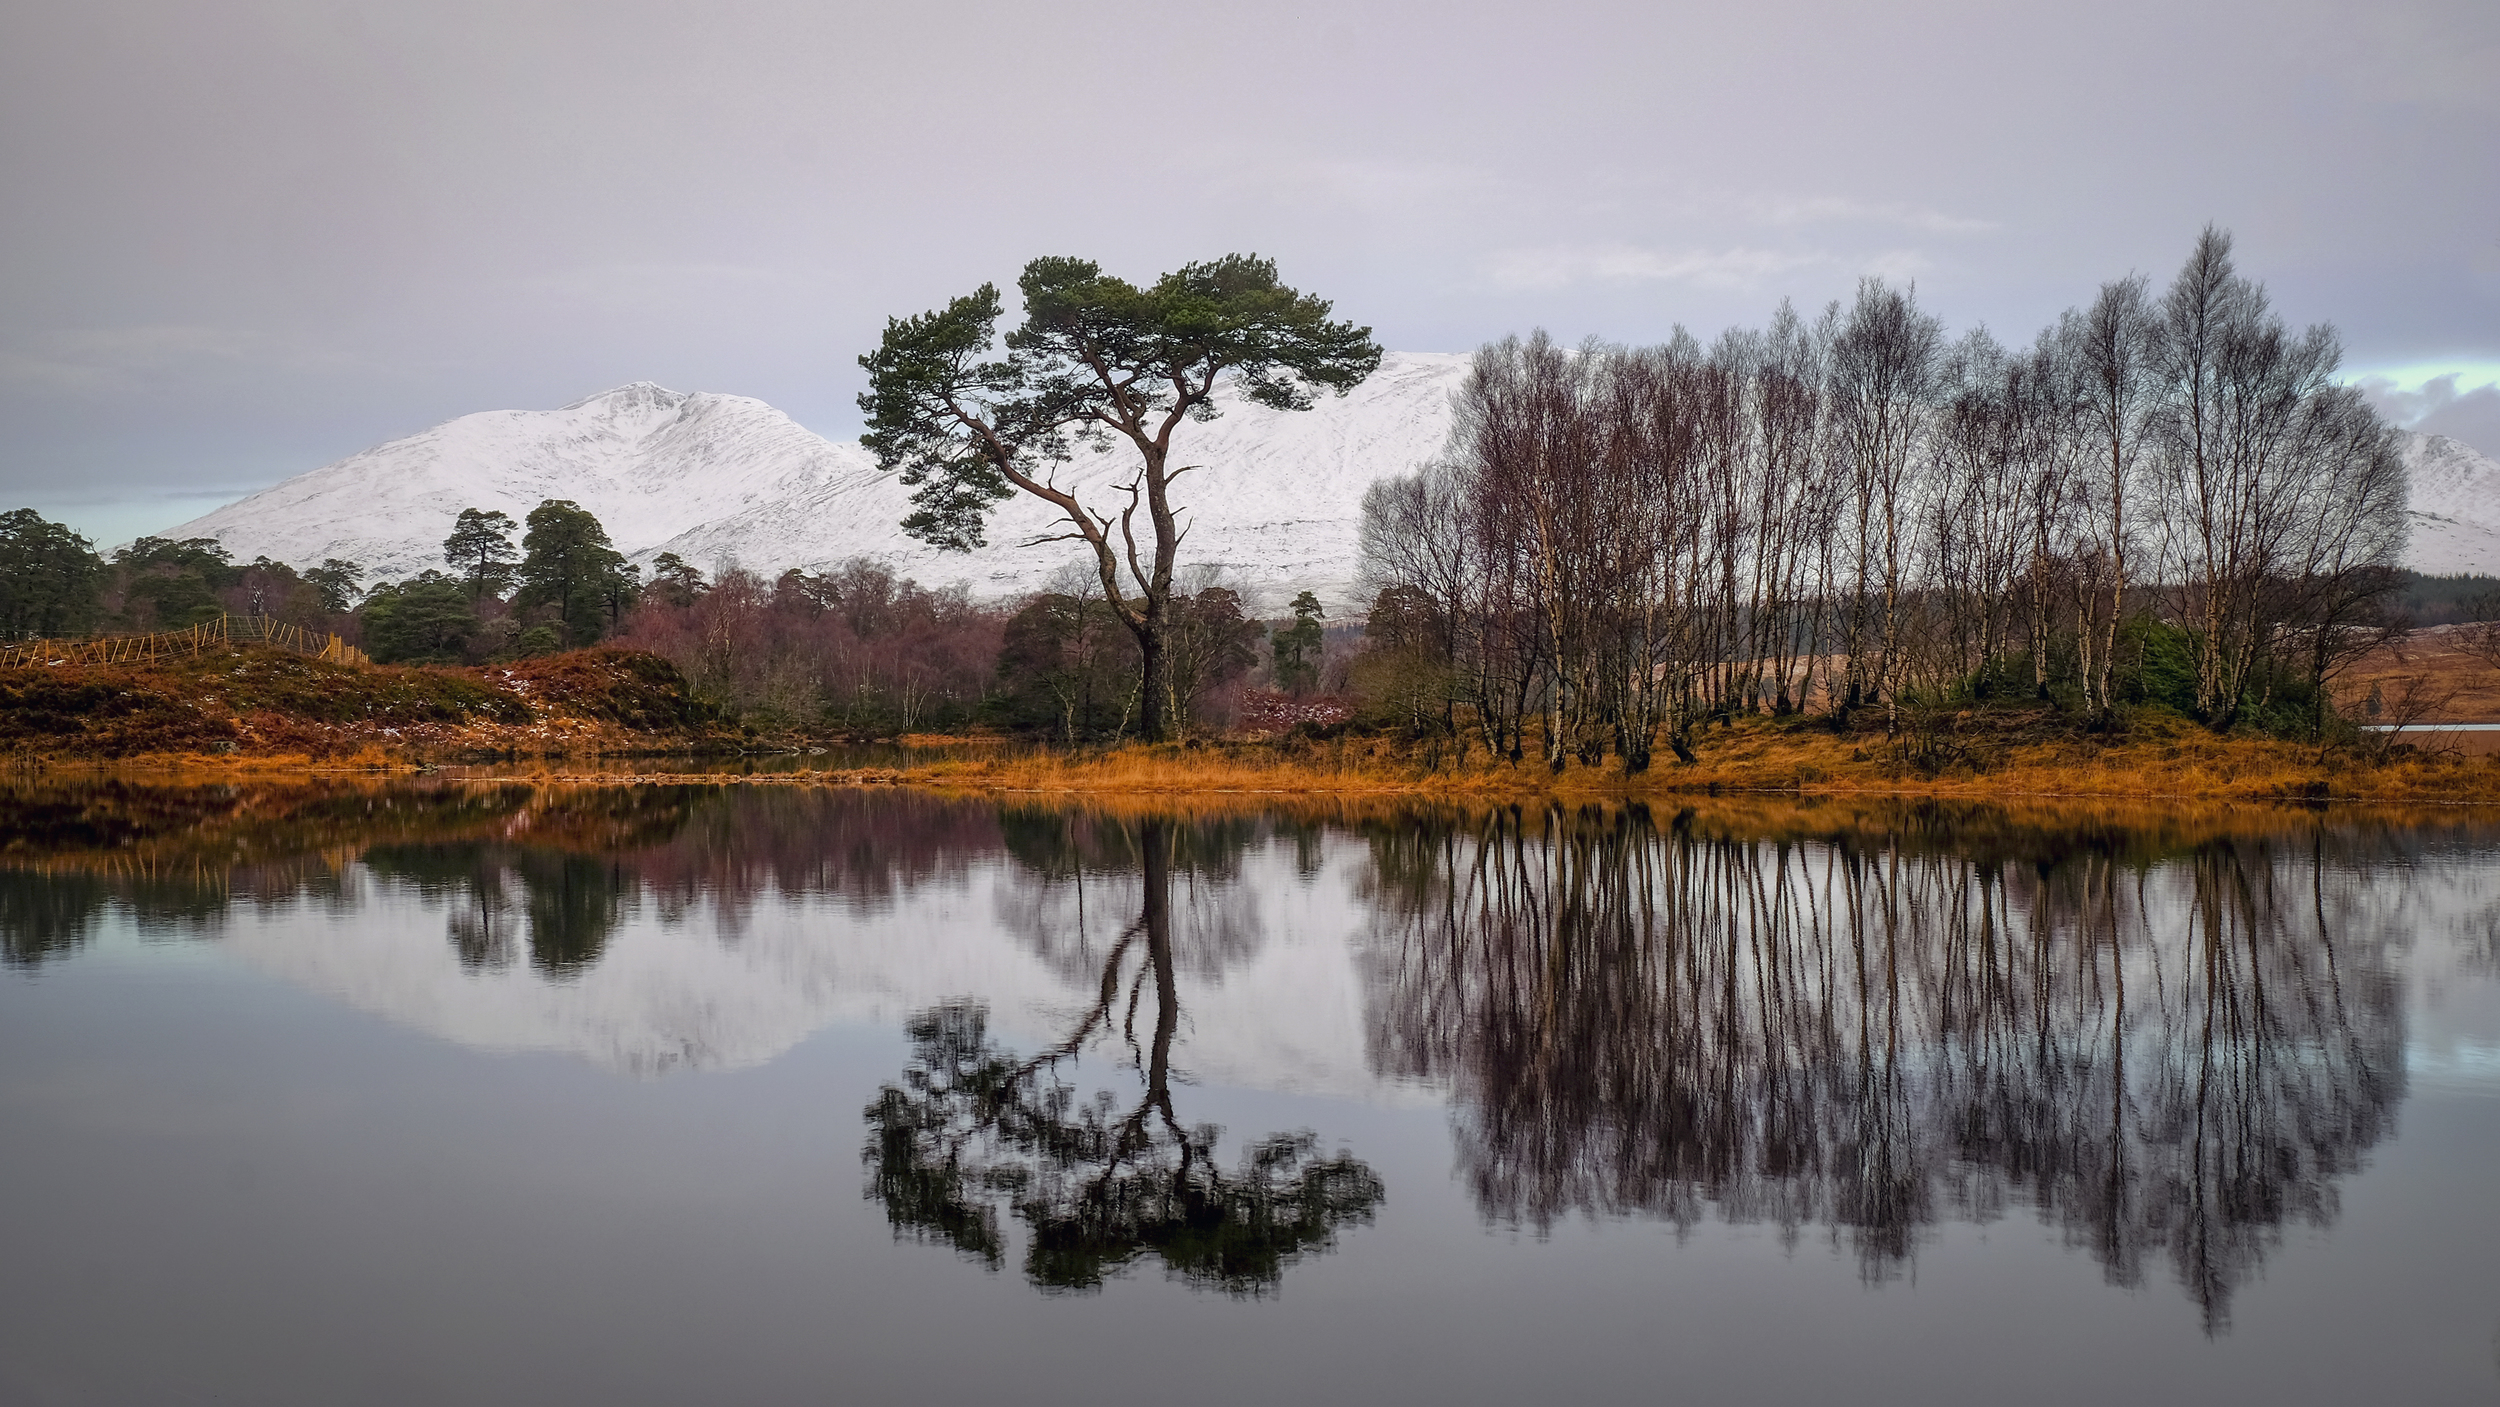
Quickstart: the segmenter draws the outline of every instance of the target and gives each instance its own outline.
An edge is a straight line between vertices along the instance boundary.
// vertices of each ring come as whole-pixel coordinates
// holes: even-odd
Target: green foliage
[[[366,651],[379,663],[456,663],[463,659],[480,626],[466,582],[430,570],[406,582],[378,586],[366,597],[360,612]]]
[[[988,512],[1015,491],[998,462],[1023,452],[1048,461],[1065,457],[1065,443],[1047,417],[1047,408],[1030,403],[1023,369],[1012,360],[983,361],[995,341],[1001,302],[996,286],[986,283],[972,294],[951,300],[944,309],[889,322],[878,350],[861,358],[871,386],[858,400],[869,421],[861,442],[887,471],[899,471],[918,508],[902,523],[908,534],[946,550],[969,551],[984,545]],[[966,404],[990,415],[1002,441],[996,445],[979,443],[954,410]]]
[[[576,646],[594,642],[610,630],[637,593],[636,570],[615,549],[597,517],[571,501],[545,500],[528,515],[523,558],[518,570],[520,588],[514,598],[515,606],[551,611],[567,643]]]
[[[2139,616],[2127,622],[2120,633],[2114,684],[2117,696],[2126,703],[2155,705],[2186,717],[2194,717],[2197,701],[2196,657],[2194,641],[2186,630]]]
[[[1317,686],[1324,644],[1323,611],[1315,595],[1307,590],[1300,593],[1292,603],[1293,623],[1274,633],[1271,644],[1274,674],[1279,687],[1297,694],[1307,694]]]
[[[364,570],[361,564],[348,559],[328,558],[319,566],[301,573],[302,579],[314,589],[323,610],[337,615],[353,611],[361,593]]]
[[[992,358],[1003,300],[989,283],[935,312],[889,321],[879,349],[860,358],[871,385],[858,401],[869,422],[861,443],[916,490],[906,531],[934,545],[958,551],[982,546],[988,513],[1016,489],[1015,478],[1037,479],[1071,452],[1072,437],[1096,437],[1123,421],[1151,423],[1177,408],[1201,421],[1215,414],[1207,397],[1218,377],[1231,374],[1249,400],[1282,409],[1308,408],[1314,387],[1345,391],[1376,370],[1381,354],[1366,328],[1329,320],[1330,303],[1279,284],[1274,261],[1232,254],[1165,275],[1147,290],[1107,275],[1091,260],[1035,258],[1019,279],[1026,321],[1005,335],[1006,356]]]
[[[225,548],[213,538],[173,540],[147,536],[115,552],[113,561],[120,584],[121,608],[119,626],[126,629],[178,629],[213,619],[225,609],[217,593],[239,582],[241,574]]]
[[[454,574],[467,582],[472,596],[499,595],[512,582],[517,558],[510,537],[515,524],[510,516],[500,511],[469,508],[459,513],[453,530],[443,544],[444,555]]]
[[[2196,717],[2197,693],[2195,640],[2185,629],[2138,616],[2122,628],[2114,682],[2119,699],[2132,705],[2153,707],[2190,718]],[[2307,738],[2316,735],[2322,715],[2320,694],[2305,674],[2285,661],[2265,659],[2252,672],[2249,689],[2235,729],[2284,738]]]
[[[702,572],[686,562],[675,552],[662,552],[653,561],[653,575],[650,590],[662,604],[680,608],[692,605],[695,599],[709,589]]]
[[[1272,260],[1233,254],[1167,274],[1145,289],[1105,274],[1092,261],[1057,257],[1032,260],[1018,281],[1026,319],[1003,337],[1005,356],[994,356],[1002,300],[992,284],[923,316],[890,320],[878,350],[860,358],[871,384],[859,402],[869,421],[863,444],[912,488],[915,509],[903,524],[910,534],[947,550],[981,546],[991,510],[1018,489],[1053,505],[1069,537],[1087,543],[1111,608],[1139,634],[1138,733],[1149,741],[1163,741],[1179,720],[1166,640],[1181,531],[1171,483],[1191,466],[1173,463],[1173,435],[1182,423],[1215,417],[1214,391],[1227,378],[1253,403],[1289,410],[1308,408],[1317,387],[1343,392],[1376,370],[1382,353],[1365,328],[1328,319],[1329,303],[1280,285]],[[1136,476],[1093,503],[1057,483],[1052,472],[1080,442],[1100,449],[1122,438],[1138,455]]]
[[[97,619],[104,566],[90,542],[64,525],[48,521],[29,508],[0,515],[0,639],[57,638],[86,631]]]
[[[2303,672],[2272,665],[2255,679],[2255,696],[2245,708],[2238,725],[2240,729],[2282,739],[2313,739],[2319,734],[2322,726],[2333,723],[2333,709]]]

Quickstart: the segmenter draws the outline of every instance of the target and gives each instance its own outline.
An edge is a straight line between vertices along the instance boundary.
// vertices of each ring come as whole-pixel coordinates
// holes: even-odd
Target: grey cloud
[[[2424,433],[2445,435],[2471,445],[2488,455],[2500,458],[2500,387],[2486,386],[2443,403],[2416,421],[2411,427]]]
[[[1508,290],[1546,290],[1583,282],[1684,282],[1707,287],[1756,289],[1796,270],[1837,263],[1835,256],[1819,253],[1791,253],[1753,248],[1677,251],[1612,244],[1583,247],[1564,246],[1501,252],[1488,261],[1487,274],[1493,285]]]
[[[1784,199],[1772,198],[1756,202],[1762,216],[1775,225],[1844,223],[1892,226],[1933,234],[1966,235],[1990,233],[2003,228],[2000,221],[1967,217],[1898,203],[1870,203],[1842,197],[1826,196]]]
[[[0,20],[0,496],[123,485],[129,497],[275,479],[472,409],[556,405],[631,379],[762,396],[828,435],[856,431],[857,357],[883,325],[1050,253],[1081,253],[1139,278],[1225,250],[1256,249],[1398,348],[1455,351],[1527,326],[1633,341],[1763,319],[1782,295],[1813,308],[1868,271],[1906,278],[1950,321],[2019,336],[2129,269],[2166,276],[2205,220],[2226,224],[2291,317],[2337,321],[2362,365],[2500,359],[2500,186],[2487,179],[2500,9],[2484,0],[2398,0],[2361,12],[2322,0],[2016,7],[1963,3],[1759,5],[1339,3],[1311,9],[941,0],[911,6],[484,2],[349,7],[298,0],[19,0]]]

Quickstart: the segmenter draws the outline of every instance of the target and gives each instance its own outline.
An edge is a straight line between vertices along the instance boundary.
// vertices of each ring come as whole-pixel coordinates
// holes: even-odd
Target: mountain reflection
[[[2335,1186],[2389,1132],[2404,1089],[2404,1021],[2389,924],[2366,905],[2366,863],[2329,850],[2324,829],[2299,840],[2215,837],[2158,860],[2111,836],[2061,835],[2010,848],[1898,827],[1774,840],[1654,826],[1638,812],[1495,816],[1470,834],[1384,836],[1374,841],[1377,987],[1371,1051],[1384,1071],[1453,1082],[1460,1165],[1485,1216],[1543,1227],[1572,1212],[1771,1223],[1792,1239],[1814,1224],[1854,1250],[1869,1277],[1890,1276],[1943,1216],[1988,1219],[2023,1201],[2125,1285],[2140,1281],[2147,1259],[2164,1259],[2214,1329],[2287,1224],[2324,1224],[2336,1213]]]
[[[1058,1044],[1022,1060],[988,1038],[986,1009],[975,1003],[943,1004],[908,1023],[915,1056],[867,1109],[869,1195],[883,1203],[896,1234],[948,1245],[995,1270],[1008,1254],[1002,1208],[1027,1226],[1024,1273],[1044,1291],[1091,1291],[1142,1255],[1154,1254],[1176,1280],[1241,1296],[1264,1295],[1300,1257],[1332,1249],[1339,1227],[1368,1222],[1385,1191],[1371,1169],[1345,1152],[1323,1158],[1311,1133],[1271,1135],[1248,1146],[1232,1172],[1217,1159],[1220,1128],[1183,1123],[1174,1101],[1174,1043],[1182,1022],[1172,900],[1176,827],[1152,818],[1134,824],[1010,825],[1010,847],[1043,877],[1078,884],[1106,859],[1134,857],[1134,916],[1095,953],[1083,935],[1054,953],[1061,967],[1081,953],[1094,963],[1091,1003]],[[1103,1089],[1084,1099],[1061,1074],[1094,1047],[1121,1054],[1139,1087],[1126,1097]],[[1245,849],[1252,833],[1216,827],[1181,827],[1183,855],[1216,873]]]
[[[900,1234],[951,1246],[1049,1290],[1086,1290],[1150,1256],[1184,1282],[1253,1295],[1372,1215],[1383,1192],[1369,1167],[1298,1134],[1232,1143],[1190,1119],[1187,1071],[1245,1089],[1451,1101],[1460,1178],[1484,1218],[1540,1229],[1574,1215],[1747,1222],[1845,1245],[1871,1280],[1894,1276],[1944,1223],[2032,1214],[2124,1284],[2175,1278],[2214,1328],[2287,1229],[2331,1221],[2340,1185],[2391,1132],[2406,1089],[2400,957],[2414,932],[2454,941],[2467,971],[2500,967],[2488,826],[2376,828],[2368,819],[2283,812],[2099,824],[1930,807],[1687,812],[1659,825],[1644,810],[1149,817],[877,789],[288,781],[156,787],[22,778],[0,784],[0,963],[30,969],[65,960],[113,920],[141,936],[216,937],[239,962],[476,1049],[565,1051],[635,1075],[760,1065],[835,1022],[907,1025],[913,1055],[867,1111],[869,1188]]]

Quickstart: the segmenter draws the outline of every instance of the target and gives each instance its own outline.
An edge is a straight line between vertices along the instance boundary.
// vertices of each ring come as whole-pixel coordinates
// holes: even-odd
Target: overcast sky
[[[458,413],[555,406],[630,380],[763,397],[828,436],[856,434],[857,358],[891,315],[919,312],[1045,254],[1082,254],[1141,281],[1191,259],[1255,250],[1399,350],[1461,350],[1528,327],[1635,342],[1763,319],[1783,295],[1814,308],[1870,273],[1909,280],[1948,322],[2024,339],[2106,279],[2139,269],[2166,280],[2204,222],[2224,224],[2288,318],[2337,324],[2354,374],[2377,373],[2402,415],[2500,454],[2500,3],[2466,0],[1749,5],[1632,3],[1012,4],[303,4],[18,0],[0,9],[0,493],[113,542]]]

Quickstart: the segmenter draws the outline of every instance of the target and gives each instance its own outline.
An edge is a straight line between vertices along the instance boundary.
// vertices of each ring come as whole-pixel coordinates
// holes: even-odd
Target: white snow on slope
[[[2410,480],[2410,538],[2405,556],[2407,565],[2425,574],[2500,573],[2500,463],[2445,435],[2404,435],[2404,455]]]
[[[734,562],[771,575],[790,565],[815,570],[855,556],[879,557],[930,586],[962,581],[980,596],[1032,591],[1075,555],[1068,544],[1023,545],[1054,530],[1052,509],[1021,495],[1000,506],[982,552],[942,554],[901,533],[910,492],[855,443],[825,441],[761,400],[632,384],[551,412],[503,411],[472,414],[294,478],[162,534],[219,539],[240,561],[263,555],[305,567],[334,556],[361,562],[380,580],[441,566],[440,545],[462,508],[500,509],[518,520],[545,498],[571,499],[598,516],[622,551],[643,562],[667,550],[708,569]],[[1379,477],[1408,472],[1440,451],[1450,422],[1449,394],[1465,374],[1468,358],[1443,354],[1391,354],[1377,374],[1343,398],[1323,394],[1310,412],[1269,411],[1219,389],[1220,418],[1183,426],[1173,441],[1179,462],[1202,467],[1179,478],[1175,497],[1185,510],[1184,564],[1214,566],[1271,607],[1308,587],[1337,609],[1353,605],[1356,537],[1362,492]],[[1090,501],[1116,509],[1130,459],[1082,450],[1060,474]]]
[[[968,555],[941,553],[902,534],[909,491],[853,442],[824,440],[757,399],[632,384],[551,412],[502,411],[473,414],[315,470],[168,531],[167,537],[217,537],[241,561],[263,555],[305,567],[334,556],[362,562],[380,580],[441,566],[440,545],[461,508],[501,509],[518,520],[544,498],[572,499],[598,515],[622,550],[643,563],[667,550],[709,570],[734,562],[769,575],[794,565],[814,571],[855,556],[876,557],[930,586],[961,582],[984,597],[1031,592],[1076,555],[1069,544],[1024,545],[1053,532],[1053,510],[1022,495],[999,506],[985,549]],[[1460,354],[1391,354],[1377,374],[1345,398],[1322,396],[1310,412],[1273,412],[1219,391],[1220,418],[1184,426],[1174,440],[1181,463],[1203,466],[1177,481],[1188,528],[1183,563],[1218,567],[1262,609],[1277,609],[1298,589],[1315,589],[1334,611],[1356,608],[1356,544],[1362,493],[1381,477],[1409,472],[1441,450],[1468,358]],[[2405,435],[2405,455],[2414,479],[2408,566],[2431,573],[2500,572],[2500,464],[2448,437]],[[1130,458],[1082,451],[1061,473],[1093,503],[1116,507]]]

